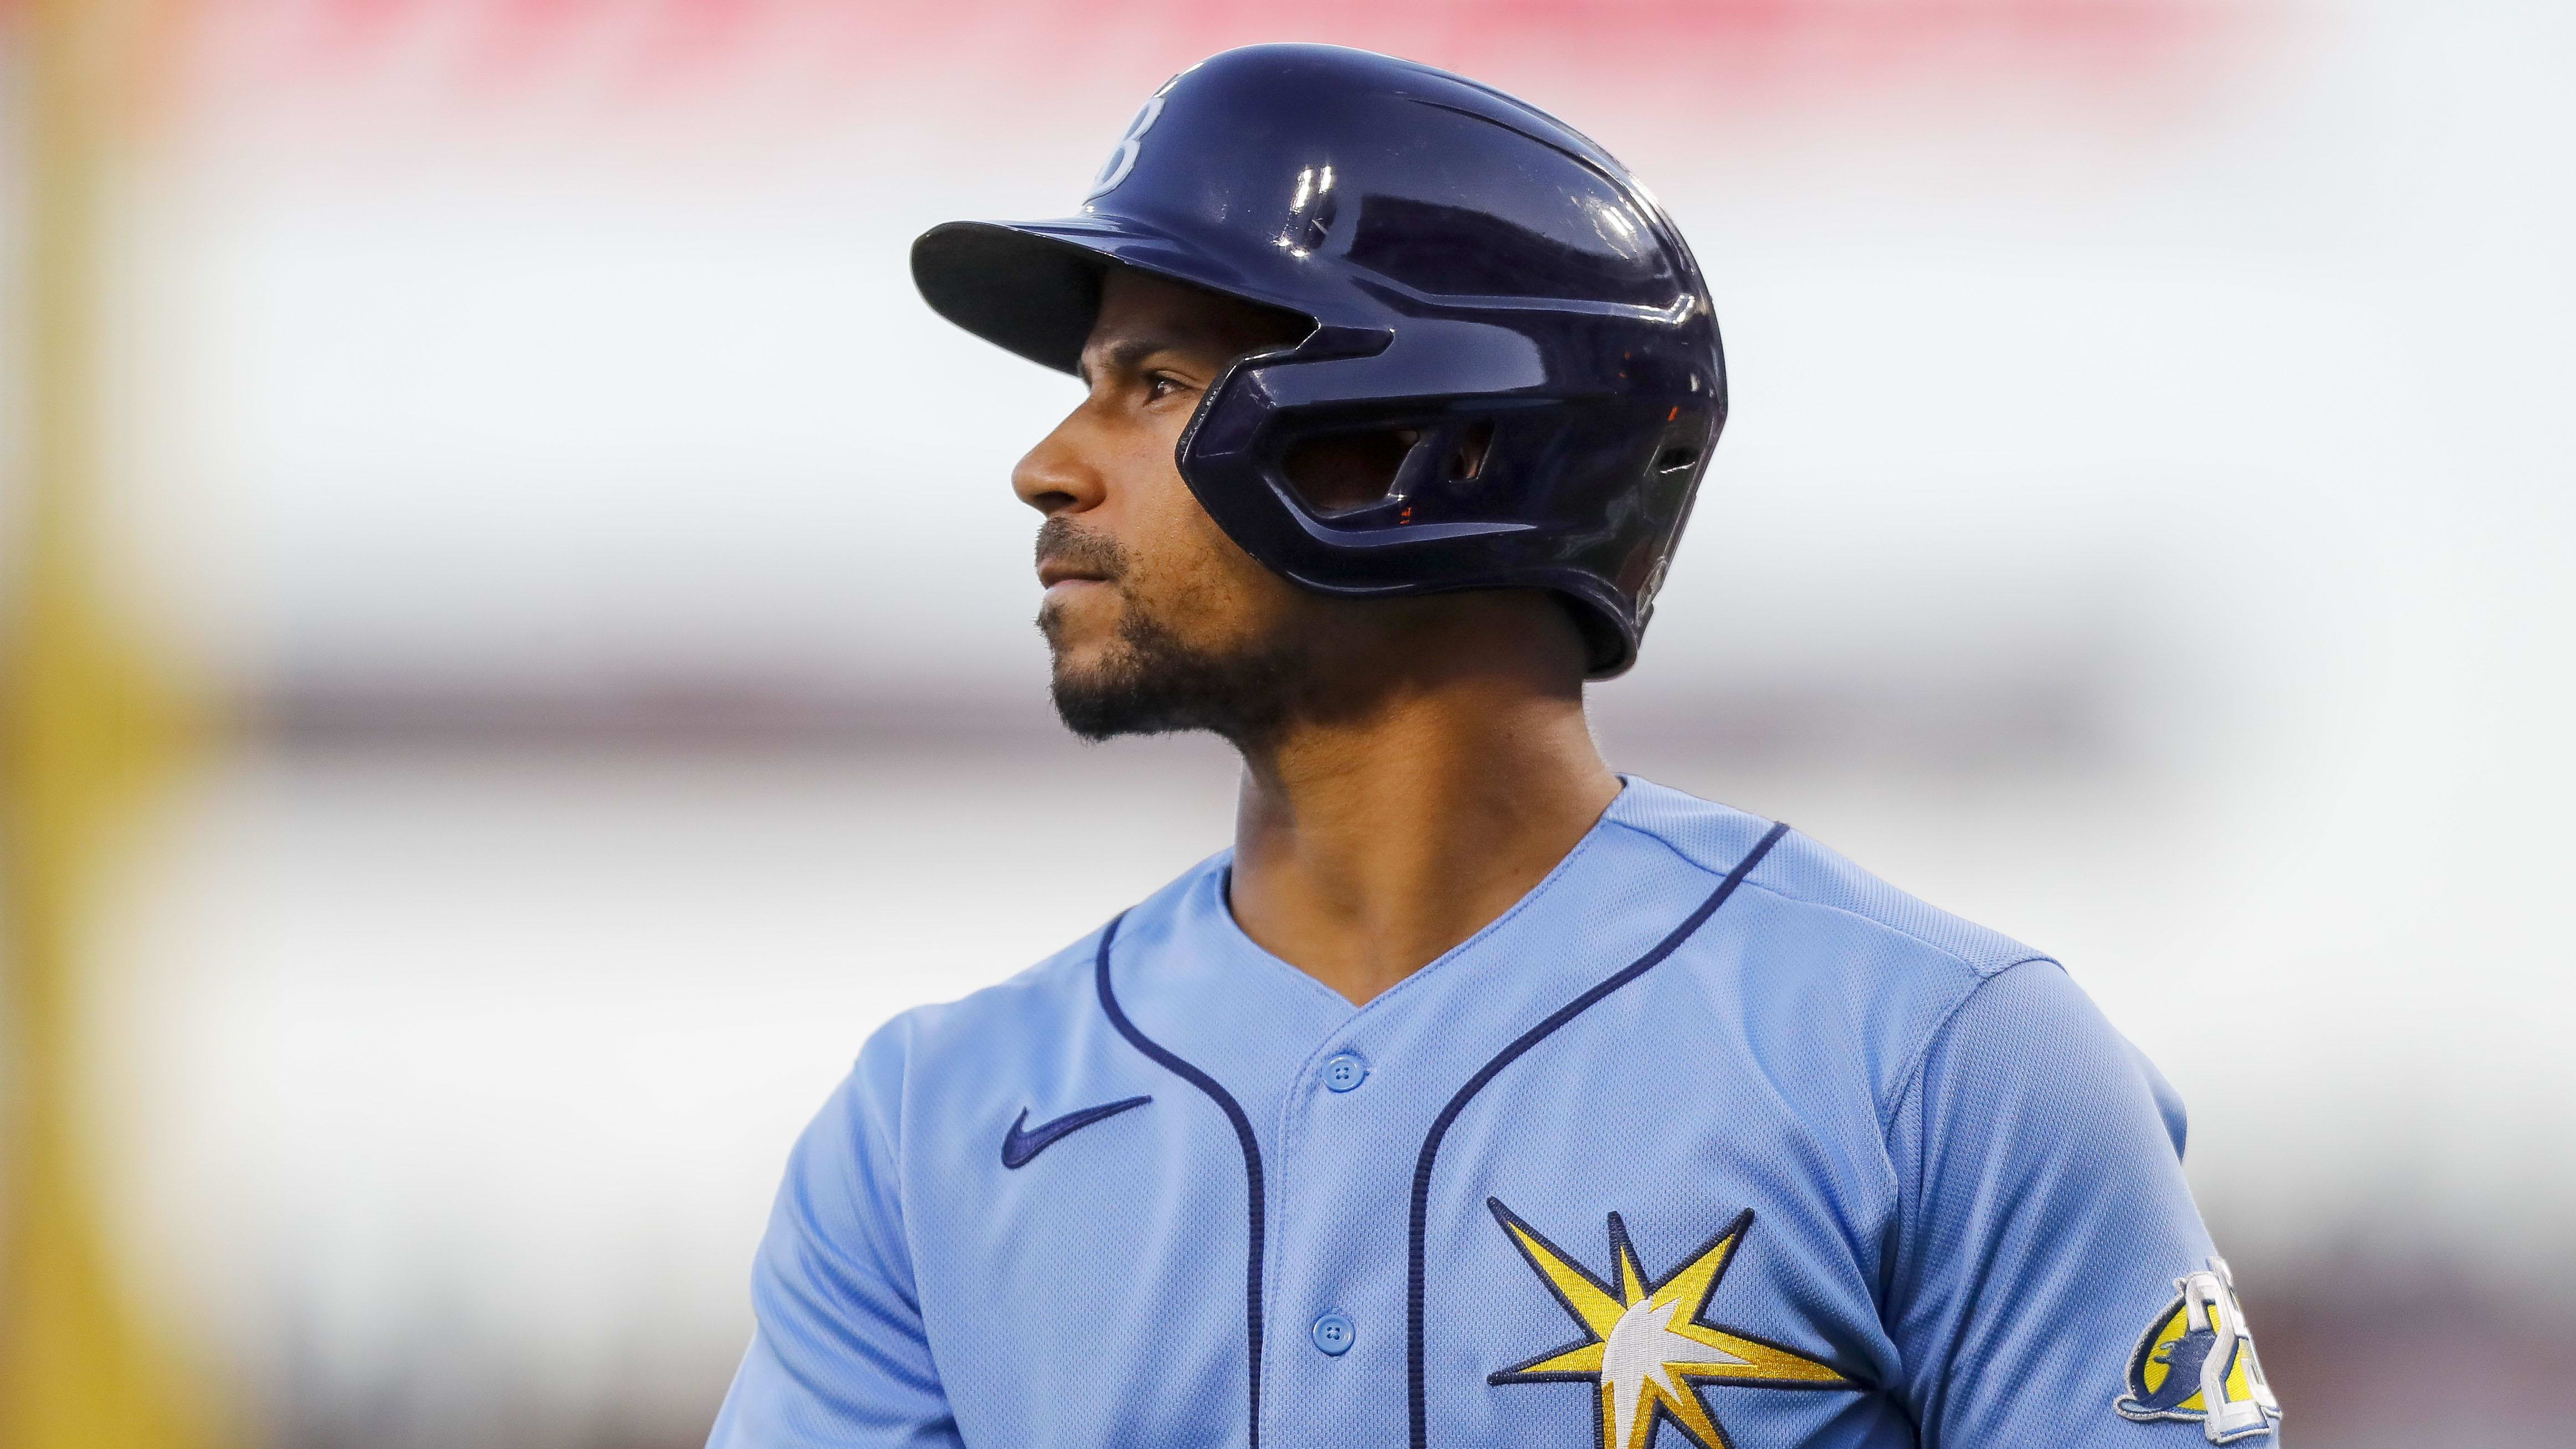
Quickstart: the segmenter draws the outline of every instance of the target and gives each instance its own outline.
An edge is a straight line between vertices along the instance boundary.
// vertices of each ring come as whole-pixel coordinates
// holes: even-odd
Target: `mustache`
[[[1116,580],[1122,576],[1128,566],[1125,552],[1113,539],[1080,529],[1066,516],[1048,518],[1039,529],[1035,545],[1035,564],[1040,567],[1052,562],[1106,580]]]

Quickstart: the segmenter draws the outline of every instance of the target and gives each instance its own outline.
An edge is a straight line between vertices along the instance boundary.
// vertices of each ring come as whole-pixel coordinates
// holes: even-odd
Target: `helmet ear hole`
[[[1437,478],[1458,489],[1482,476],[1495,434],[1492,420],[1484,420],[1462,427],[1386,427],[1329,433],[1304,439],[1289,448],[1282,463],[1287,479],[1302,501],[1318,516],[1332,517],[1365,509],[1411,493]],[[1432,455],[1445,443],[1445,456]]]
[[[1494,435],[1494,423],[1490,419],[1474,423],[1462,431],[1451,454],[1447,476],[1454,484],[1475,481],[1482,472]]]
[[[1381,503],[1389,497],[1405,461],[1422,438],[1419,430],[1408,428],[1379,428],[1324,434],[1302,440],[1288,449],[1282,465],[1288,481],[1309,509],[1322,517],[1343,514]]]

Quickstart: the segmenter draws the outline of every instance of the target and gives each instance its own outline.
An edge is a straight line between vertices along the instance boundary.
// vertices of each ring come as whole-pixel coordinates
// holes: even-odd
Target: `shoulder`
[[[936,1056],[961,1045],[1003,1047],[1019,1039],[1044,1035],[1060,1030],[1068,1018],[1088,1008],[1093,998],[1092,968],[1105,923],[1006,980],[951,1001],[914,1006],[887,1021],[869,1040],[862,1061],[871,1053],[891,1052],[909,1056]]]
[[[1707,969],[1741,974],[1749,1013],[1793,1015],[1804,1034],[1833,1029],[1868,1072],[1882,1112],[1890,1109],[1938,1032],[1984,983],[2018,967],[2058,975],[2062,970],[2049,954],[1919,900],[1793,828],[1779,834],[1685,956]],[[1623,798],[1614,821],[1697,865],[1713,889],[1771,832],[1773,822],[1638,779]]]
[[[1727,909],[1740,912],[1749,905],[1771,917],[1795,919],[1820,938],[1874,943],[1877,955],[1970,984],[2024,962],[2053,958],[2005,935],[1934,907],[1896,888],[1811,837],[1790,828],[1745,876],[1741,890],[1756,900],[1732,902]],[[1640,779],[1633,782],[1614,823],[1654,839],[1714,877],[1724,877],[1766,836],[1773,822]]]
[[[1060,1081],[1102,1024],[1095,971],[1101,942],[1112,923],[1107,921],[1012,977],[952,1001],[912,1007],[885,1022],[863,1046],[853,1080],[861,1091],[915,1097],[949,1071],[979,1077],[985,1087],[1007,1087],[1025,1077]],[[1157,933],[1192,888],[1225,865],[1226,854],[1203,861],[1118,917],[1122,953],[1137,938]]]

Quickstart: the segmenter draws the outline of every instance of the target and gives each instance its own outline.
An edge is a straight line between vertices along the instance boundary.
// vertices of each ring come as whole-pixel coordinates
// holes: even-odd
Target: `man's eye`
[[[1148,378],[1148,401],[1159,401],[1179,391],[1181,385],[1176,379],[1163,375],[1155,375]]]

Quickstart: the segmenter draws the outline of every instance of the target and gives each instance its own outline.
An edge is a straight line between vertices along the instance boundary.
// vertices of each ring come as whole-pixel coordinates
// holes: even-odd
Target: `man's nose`
[[[1089,432],[1084,409],[1078,408],[1026,454],[1013,469],[1012,484],[1016,496],[1049,517],[1068,512],[1083,512],[1100,505],[1106,492],[1101,472],[1090,460],[1093,451],[1085,446]]]

